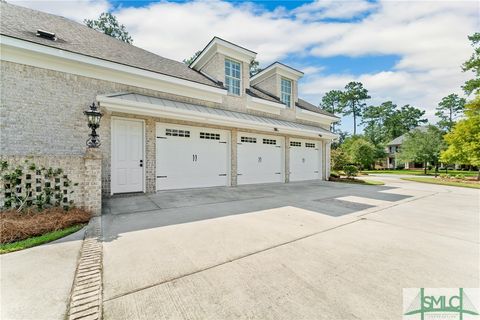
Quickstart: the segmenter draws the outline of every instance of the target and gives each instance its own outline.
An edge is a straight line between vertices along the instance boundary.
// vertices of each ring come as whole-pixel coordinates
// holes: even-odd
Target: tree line
[[[373,167],[376,161],[385,160],[387,156],[386,147],[388,142],[406,133],[406,137],[401,146],[398,158],[405,162],[422,162],[426,171],[428,162],[435,166],[437,170],[440,162],[447,164],[461,164],[480,167],[480,32],[468,37],[474,48],[474,54],[461,66],[464,72],[470,71],[474,73],[474,78],[467,81],[462,87],[466,95],[474,94],[475,98],[467,103],[466,99],[454,93],[445,96],[438,104],[435,115],[439,118],[436,124],[430,124],[420,131],[419,125],[427,125],[427,119],[423,118],[426,112],[408,104],[400,107],[391,101],[386,101],[378,105],[367,105],[367,101],[371,98],[361,82],[349,82],[343,90],[331,90],[324,95],[320,103],[320,107],[329,112],[344,116],[353,115],[353,136],[338,129],[338,123],[331,126],[331,130],[339,135],[338,141],[332,145],[332,165],[333,169],[341,170],[344,166],[353,164],[362,169]],[[357,135],[357,123],[364,124],[364,131],[362,135]]]

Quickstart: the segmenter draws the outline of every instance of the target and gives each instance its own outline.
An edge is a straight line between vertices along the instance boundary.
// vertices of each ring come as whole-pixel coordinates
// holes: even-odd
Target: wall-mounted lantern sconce
[[[322,134],[319,134],[319,137],[322,137]]]
[[[280,131],[278,129],[278,128],[275,127],[274,130],[276,132]]]
[[[89,128],[91,128],[91,132],[89,136],[89,139],[86,141],[86,145],[90,148],[98,148],[101,144],[99,137],[100,136],[96,133],[96,129],[98,129],[100,124],[100,120],[103,115],[102,114],[98,109],[99,108],[99,104],[98,103],[98,108],[94,101],[91,106],[90,105],[89,110],[84,111],[84,113],[87,117],[88,125]]]

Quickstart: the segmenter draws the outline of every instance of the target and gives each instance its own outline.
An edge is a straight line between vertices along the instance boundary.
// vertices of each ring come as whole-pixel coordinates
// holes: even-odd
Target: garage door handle
[[[224,141],[220,141],[219,143],[226,144],[228,142]]]
[[[241,176],[243,174],[237,174],[237,176]]]
[[[318,173],[320,171],[314,171],[314,173]]]
[[[219,176],[227,176],[226,172],[225,174],[219,174]]]
[[[281,172],[277,172],[274,174],[281,174]]]
[[[157,176],[157,178],[167,178],[167,176]]]

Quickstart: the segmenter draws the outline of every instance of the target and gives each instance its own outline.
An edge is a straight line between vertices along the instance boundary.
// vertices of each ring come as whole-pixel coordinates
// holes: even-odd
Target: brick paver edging
[[[92,218],[88,224],[80,255],[74,280],[70,300],[67,319],[72,320],[100,320],[102,317],[102,245],[100,237],[101,235],[101,216]]]

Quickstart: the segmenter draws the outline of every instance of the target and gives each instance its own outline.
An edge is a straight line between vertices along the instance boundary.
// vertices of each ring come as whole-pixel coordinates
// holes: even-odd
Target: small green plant
[[[455,177],[456,179],[465,180],[465,175],[463,174],[459,174],[455,175]]]
[[[23,163],[17,164],[10,164],[6,161],[0,161],[0,191],[3,196],[3,203],[0,203],[0,209],[15,209],[19,212],[35,206],[38,212],[48,207],[62,207],[66,210],[70,209],[73,205],[73,200],[69,199],[69,195],[73,193],[71,181],[61,168],[47,168],[38,166],[27,159]]]
[[[357,176],[358,172],[358,168],[356,166],[352,165],[345,165],[343,168],[343,170],[347,178],[351,178]]]

